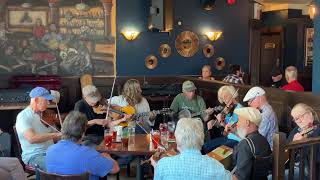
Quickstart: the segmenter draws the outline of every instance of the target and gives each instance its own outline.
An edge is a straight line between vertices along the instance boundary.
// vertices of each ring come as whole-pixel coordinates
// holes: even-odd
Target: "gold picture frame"
[[[46,26],[49,24],[49,8],[47,7],[40,7],[24,8],[16,6],[8,6],[6,10],[6,26],[9,31],[22,32],[32,32],[32,29],[36,21],[36,19],[40,18],[42,22],[43,25]]]

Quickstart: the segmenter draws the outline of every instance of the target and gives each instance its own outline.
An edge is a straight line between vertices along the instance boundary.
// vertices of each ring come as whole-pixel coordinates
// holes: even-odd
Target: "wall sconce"
[[[137,31],[124,31],[122,33],[123,35],[127,40],[131,41],[137,38],[137,36],[141,33]]]
[[[218,40],[221,36],[222,34],[222,32],[206,32],[205,34],[208,38],[209,40],[214,41]]]
[[[314,19],[315,16],[317,12],[316,13],[316,9],[315,2],[313,1],[307,6],[309,6],[309,10],[307,11],[309,11],[309,15],[310,19]]]

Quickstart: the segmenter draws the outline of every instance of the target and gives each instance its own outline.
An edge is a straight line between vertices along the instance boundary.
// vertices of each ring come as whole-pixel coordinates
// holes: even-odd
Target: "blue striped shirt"
[[[266,104],[261,107],[262,114],[261,112],[262,117],[261,124],[260,122],[259,129],[259,133],[265,137],[266,137],[267,140],[270,146],[271,150],[273,150],[273,134],[277,132],[278,132],[278,130],[277,117],[270,104]]]
[[[214,159],[206,155],[201,155],[201,151],[194,149],[190,149],[182,151],[179,155],[171,157],[165,157],[160,160],[156,166],[154,180],[231,180],[231,173],[225,169],[221,163]]]

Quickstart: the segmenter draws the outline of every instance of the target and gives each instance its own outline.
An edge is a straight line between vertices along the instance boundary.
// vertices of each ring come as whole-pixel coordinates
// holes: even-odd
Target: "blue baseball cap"
[[[48,100],[53,100],[54,97],[52,96],[48,90],[42,87],[37,87],[33,88],[30,92],[29,95],[31,98],[42,97]]]

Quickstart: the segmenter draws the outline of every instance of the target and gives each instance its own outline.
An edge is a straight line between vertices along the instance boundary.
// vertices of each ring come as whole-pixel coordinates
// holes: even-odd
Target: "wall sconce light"
[[[206,32],[205,34],[208,38],[209,40],[214,41],[218,40],[221,36],[222,34],[222,32]]]
[[[131,41],[137,38],[140,33],[141,32],[135,31],[123,31],[122,33],[125,38],[130,41]]]
[[[313,1],[307,6],[309,6],[309,10],[307,11],[309,11],[309,15],[310,19],[314,19],[315,16],[317,12],[316,11],[316,6],[314,1]]]

